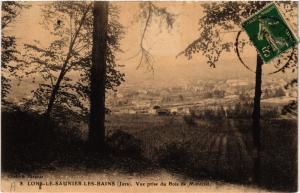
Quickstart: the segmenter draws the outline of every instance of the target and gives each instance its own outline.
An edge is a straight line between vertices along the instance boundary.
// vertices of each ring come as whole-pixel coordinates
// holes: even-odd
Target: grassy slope
[[[252,161],[250,156],[251,148],[251,139],[250,135],[251,127],[251,120],[241,119],[237,120],[197,120],[195,125],[188,125],[181,116],[117,115],[112,115],[107,118],[108,121],[107,126],[109,132],[120,129],[132,134],[143,141],[143,145],[144,155],[151,160],[156,160],[162,165],[166,162],[165,166],[174,171],[187,174],[192,177],[203,177],[218,178],[224,180],[243,182],[251,181]],[[295,190],[297,182],[297,124],[296,120],[279,119],[270,119],[268,120],[262,120],[262,141],[264,149],[262,155],[262,177],[263,185],[270,188]]]

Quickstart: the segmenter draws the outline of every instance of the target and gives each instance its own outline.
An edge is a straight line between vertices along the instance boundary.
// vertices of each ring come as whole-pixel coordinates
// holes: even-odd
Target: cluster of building
[[[209,80],[207,81],[199,80],[171,87],[156,88],[152,87],[139,88],[135,86],[129,86],[121,88],[118,92],[110,94],[107,100],[107,104],[113,114],[151,114],[164,115],[185,114],[189,114],[191,110],[196,107],[199,108],[214,108],[214,106],[233,106],[238,102],[245,101],[252,101],[254,94],[254,82],[246,79],[231,79],[229,80]],[[289,80],[279,79],[281,80],[270,80],[264,81],[262,95],[262,99],[268,99],[273,98],[285,100],[289,98],[297,97],[297,88],[292,88],[286,89],[285,86]]]

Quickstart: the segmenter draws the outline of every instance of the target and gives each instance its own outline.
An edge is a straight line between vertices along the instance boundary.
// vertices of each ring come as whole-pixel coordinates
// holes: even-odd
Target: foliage
[[[286,115],[287,114],[291,115],[294,119],[297,119],[298,117],[298,113],[297,106],[298,108],[298,103],[297,99],[295,100],[293,100],[286,105],[284,107],[282,111],[282,114]],[[295,88],[297,89],[298,87],[298,80],[299,79],[295,78],[293,79],[283,87],[286,89]]]
[[[154,70],[153,63],[154,59],[150,52],[146,49],[144,45],[144,41],[146,37],[146,33],[148,29],[156,18],[160,19],[159,20],[159,25],[161,28],[163,24],[165,24],[167,29],[169,29],[173,28],[173,25],[175,21],[175,15],[167,11],[167,9],[163,7],[163,8],[158,6],[153,2],[148,2],[144,3],[140,3],[141,12],[139,16],[139,18],[141,18],[145,20],[145,24],[143,29],[139,47],[141,47],[140,48],[136,56],[140,55],[140,60],[138,64],[137,69],[145,65],[146,69],[151,71],[154,72]]]
[[[23,6],[20,3],[12,1],[7,1],[2,3],[2,12],[1,19],[2,23],[1,24],[2,29],[1,40],[1,69],[2,73],[1,80],[2,84],[1,88],[2,104],[6,104],[7,103],[6,98],[9,92],[10,88],[11,87],[9,81],[10,83],[9,75],[14,75],[15,69],[13,62],[17,61],[17,60],[16,41],[15,37],[13,36],[6,35],[6,31],[5,31],[7,27],[19,14],[19,13]]]
[[[194,41],[188,45],[186,49],[178,55],[184,54],[189,59],[191,59],[193,55],[201,51],[208,60],[207,61],[210,67],[216,67],[222,53],[232,51],[233,48],[236,53],[238,58],[246,68],[252,71],[242,60],[240,53],[242,53],[245,46],[251,44],[249,39],[239,39],[241,31],[240,26],[241,22],[245,20],[270,2],[264,1],[252,1],[248,2],[227,2],[205,3],[203,5],[204,13],[204,17],[199,19],[199,23],[200,27],[199,32],[199,37]],[[298,49],[294,48],[284,53],[272,62],[276,70],[270,74],[281,72],[285,72],[288,68],[293,72],[297,71],[298,61]],[[292,26],[295,29],[297,25],[297,8],[298,4],[295,2],[277,2],[283,12],[283,15]],[[231,33],[233,32],[237,32],[236,38],[229,40],[223,37],[225,33]]]
[[[221,106],[218,108],[211,108],[207,107],[203,109],[191,109],[191,114],[189,115],[184,116],[183,118],[186,124],[191,125],[197,125],[197,120],[201,120],[202,119],[216,121],[216,120],[237,119],[250,119],[252,115],[252,109],[253,103],[248,101],[243,101],[245,102],[239,102],[231,106],[225,108],[225,107]],[[263,108],[262,111],[262,118],[265,119],[277,118],[280,117],[281,113],[281,107],[269,107],[267,108]],[[283,110],[287,108],[283,107]]]
[[[90,90],[89,86],[90,78],[92,43],[93,21],[92,7],[93,3],[89,2],[53,2],[44,6],[43,10],[43,26],[52,34],[49,45],[46,47],[42,46],[40,42],[34,42],[34,44],[24,44],[25,50],[23,63],[19,66],[23,69],[25,76],[32,76],[35,80],[38,75],[41,80],[37,89],[32,91],[33,95],[32,99],[26,100],[26,107],[30,109],[35,106],[37,110],[41,112],[46,111],[48,101],[59,78],[58,74],[62,74],[62,79],[54,104],[52,116],[60,117],[70,111],[78,115],[87,115],[88,111],[88,107],[87,103]],[[123,35],[122,25],[117,21],[119,11],[116,6],[110,5],[109,12],[109,22],[107,38],[108,49],[106,54],[107,66],[107,72],[106,91],[111,90],[115,90],[124,80],[124,74],[117,70],[118,66],[116,62],[115,53],[121,51],[119,42]]]
[[[2,29],[7,27],[19,14],[20,9],[23,7],[20,3],[13,1],[4,1],[6,2],[2,2],[2,8],[1,21],[1,25]]]
[[[292,118],[297,119],[298,115],[297,109],[298,103],[296,100],[294,100],[290,102],[286,105],[284,107],[282,110],[282,114],[284,115],[288,115],[288,113],[291,117],[292,115]]]
[[[17,108],[11,110],[6,110],[2,112],[2,117],[5,121],[1,124],[2,132],[2,165],[4,170],[6,169],[23,170],[34,171],[34,168],[39,168],[41,164],[45,163],[49,164],[48,160],[49,160],[51,154],[49,150],[52,148],[50,144],[55,144],[56,140],[60,135],[53,130],[59,128],[52,122],[47,122],[39,115],[34,113],[24,112]]]
[[[142,151],[142,142],[134,136],[128,133],[121,130],[117,130],[111,134],[107,139],[107,144],[109,148],[112,152],[113,153],[119,156],[139,157],[141,157]]]
[[[220,58],[222,53],[231,51],[235,46],[235,39],[228,40],[222,37],[227,33],[239,32],[241,22],[255,13],[270,2],[263,1],[236,2],[227,2],[205,3],[203,5],[204,17],[199,19],[199,23],[200,27],[199,32],[199,37],[189,45],[187,47],[183,52],[179,53],[179,55],[183,54],[190,59],[191,59],[193,55],[201,51],[207,59],[207,63],[212,67],[215,67]],[[297,49],[294,49],[282,55],[274,64],[278,70],[284,72],[288,68],[297,69],[297,62],[298,58]],[[293,27],[297,26],[296,20],[297,14],[297,2],[279,2],[280,9],[282,8],[285,18],[291,23]],[[250,43],[248,39],[240,39],[237,46],[241,49]],[[295,52],[292,55],[291,52]],[[293,58],[290,60],[290,56]],[[282,66],[286,62],[283,68]]]

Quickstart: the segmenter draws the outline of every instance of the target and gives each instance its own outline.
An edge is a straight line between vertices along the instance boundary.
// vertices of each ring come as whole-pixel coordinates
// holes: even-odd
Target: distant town
[[[230,79],[226,80],[199,80],[191,81],[171,87],[164,87],[156,88],[151,86],[139,88],[137,85],[129,85],[119,88],[117,92],[111,93],[108,96],[106,102],[112,114],[152,114],[165,115],[186,114],[190,114],[192,109],[213,109],[221,107],[224,109],[233,107],[238,103],[251,103],[254,96],[254,82],[249,79]],[[283,79],[271,79],[264,81],[262,92],[262,108],[268,108],[268,106],[275,106],[279,111],[281,107],[297,97],[297,88],[285,88],[289,80]]]

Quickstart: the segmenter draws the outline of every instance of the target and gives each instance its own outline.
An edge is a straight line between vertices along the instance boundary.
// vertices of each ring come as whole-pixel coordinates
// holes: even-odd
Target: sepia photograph
[[[79,1],[1,1],[1,192],[125,192],[181,192],[236,192],[298,192],[298,75],[299,9],[297,1]]]

